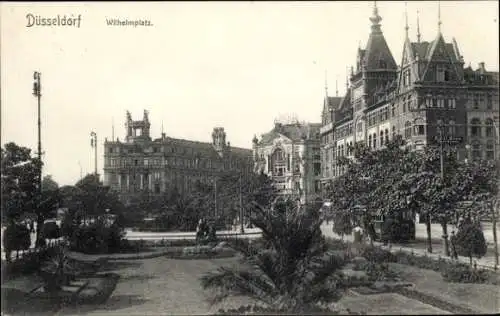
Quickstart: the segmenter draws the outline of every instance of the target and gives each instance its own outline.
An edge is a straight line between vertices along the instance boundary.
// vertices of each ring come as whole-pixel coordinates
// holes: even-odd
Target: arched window
[[[486,130],[486,137],[493,137],[494,135],[494,131],[493,120],[490,118],[489,118],[485,120]]]
[[[414,135],[425,135],[425,126],[423,120],[420,118],[416,118],[414,122]]]
[[[385,129],[385,142],[388,143],[389,141],[389,130],[387,129]]]
[[[373,148],[376,148],[377,146],[377,134],[375,133],[373,133]]]
[[[410,138],[412,134],[411,131],[411,122],[409,121],[408,120],[405,124],[405,138]]]
[[[392,138],[394,139],[396,136],[396,127],[394,126],[392,126]]]
[[[456,125],[454,120],[450,120],[448,126],[448,134],[451,136],[455,136],[456,132]]]
[[[481,123],[480,119],[476,118],[473,118],[470,122],[471,127],[470,131],[470,135],[473,137],[480,137],[481,135]]]
[[[384,131],[382,131],[384,130],[380,131],[380,146],[383,146],[384,144]]]
[[[368,145],[371,149],[372,147],[372,135],[369,135],[368,138]]]

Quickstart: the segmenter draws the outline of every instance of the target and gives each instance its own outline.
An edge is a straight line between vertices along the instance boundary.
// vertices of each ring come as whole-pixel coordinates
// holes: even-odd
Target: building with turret
[[[124,141],[116,140],[105,140],[104,147],[104,184],[109,186],[116,192],[124,202],[130,201],[132,197],[146,194],[152,196],[159,196],[171,189],[176,188],[181,192],[189,192],[198,180],[202,183],[213,184],[218,177],[224,174],[240,174],[244,176],[249,174],[253,171],[252,150],[231,146],[226,137],[226,133],[222,127],[213,128],[212,142],[202,142],[168,137],[163,132],[160,138],[152,139],[150,132],[150,123],[147,110],[145,111],[142,120],[133,121],[131,115],[127,111],[125,125],[126,134]]]
[[[274,128],[270,131],[262,135],[260,138],[254,137],[253,142],[254,172],[267,174],[272,180],[279,194],[300,200],[301,204],[311,203],[315,202],[320,193],[321,165],[320,146],[319,129],[321,124],[317,123],[281,122],[275,122]]]
[[[487,71],[483,62],[475,71],[471,66],[464,68],[464,60],[456,40],[446,41],[440,27],[441,23],[439,19],[435,37],[430,41],[421,40],[420,31],[417,25],[417,41],[410,41],[408,22],[406,21],[401,64],[398,66],[385,40],[381,26],[382,19],[375,4],[371,18],[371,30],[365,49],[358,48],[355,67],[351,67],[346,95],[339,97],[331,97],[326,95],[323,103],[321,135],[322,155],[322,182],[326,182],[343,173],[342,166],[337,165],[338,157],[353,157],[351,146],[361,141],[373,149],[383,148],[388,141],[397,135],[401,135],[412,149],[419,150],[427,146],[435,146],[442,141],[446,141],[445,150],[456,153],[460,159],[499,159],[498,117],[499,109],[498,88],[499,90],[498,72]]]

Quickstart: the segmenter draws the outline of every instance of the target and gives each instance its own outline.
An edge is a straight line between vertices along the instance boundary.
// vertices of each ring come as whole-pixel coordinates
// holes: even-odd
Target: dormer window
[[[436,80],[437,82],[441,82],[445,81],[445,70],[444,66],[440,65],[439,64],[436,68]]]
[[[386,66],[386,62],[383,60],[379,60],[379,67],[380,69],[384,69],[388,66]]]

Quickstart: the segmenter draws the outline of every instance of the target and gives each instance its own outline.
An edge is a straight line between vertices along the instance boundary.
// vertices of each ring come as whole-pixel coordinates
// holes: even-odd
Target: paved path
[[[212,271],[221,265],[225,265],[238,262],[234,259],[190,260],[177,260],[161,257],[152,259],[117,262],[115,272],[121,276],[116,288],[106,303],[99,306],[89,306],[67,307],[61,310],[57,315],[135,315],[190,315],[213,314],[221,305],[211,306],[208,300],[211,291],[205,291],[201,287],[199,278],[208,271]],[[250,298],[238,298],[225,305],[234,308],[242,304],[251,304]]]
[[[431,257],[438,258],[450,258],[445,256],[444,251],[444,247],[440,239],[433,239],[433,253],[429,254],[427,251],[426,243],[419,242],[415,244],[411,243],[406,245],[398,244],[393,244],[390,251],[396,251],[400,250],[408,252],[412,252],[418,255],[427,255]],[[473,257],[473,262],[477,262],[478,266],[482,266],[492,269],[495,265],[495,261],[493,251],[490,246],[488,250],[487,256],[479,259]],[[324,235],[328,237],[340,239],[339,235],[333,233],[331,224],[324,223],[321,228]],[[469,258],[459,256],[459,261],[464,263],[469,264]],[[353,242],[353,238],[352,234],[347,236],[344,236],[344,240]],[[373,243],[376,245],[382,246],[383,244],[379,242]]]

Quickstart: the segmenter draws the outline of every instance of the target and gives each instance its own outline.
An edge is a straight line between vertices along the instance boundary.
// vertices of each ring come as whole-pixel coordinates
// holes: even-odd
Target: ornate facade
[[[449,150],[456,153],[460,159],[499,159],[498,121],[499,106],[498,91],[499,87],[498,72],[487,72],[483,62],[476,71],[470,67],[464,68],[464,61],[455,38],[450,42],[446,42],[441,31],[439,22],[436,37],[430,42],[420,40],[420,35],[417,27],[417,42],[412,42],[409,37],[407,24],[400,67],[397,65],[383,35],[380,23],[382,19],[375,5],[371,19],[371,32],[365,49],[359,49],[356,61],[356,67],[351,67],[347,91],[343,98],[326,96],[323,105],[321,134],[322,148],[322,180],[325,182],[341,174],[343,169],[336,162],[338,157],[353,157],[349,146],[357,142],[363,142],[373,149],[380,149],[397,134],[402,135],[412,149],[417,150],[430,145],[437,145],[438,140],[449,139],[454,141],[444,146]]]
[[[320,146],[319,129],[321,124],[305,123],[300,123],[299,122],[286,124],[276,123],[274,129],[269,132],[262,135],[260,140],[254,137],[253,142],[254,172],[267,174],[273,181],[280,194],[289,196],[300,199],[302,204],[313,202],[318,198],[320,191],[321,167]]]
[[[252,150],[233,147],[226,140],[226,134],[223,127],[217,127],[213,130],[211,143],[171,138],[162,133],[161,137],[153,140],[150,135],[150,124],[147,111],[144,111],[143,120],[133,121],[128,111],[125,124],[126,134],[125,141],[115,140],[110,141],[106,140],[104,144],[104,184],[109,186],[118,193],[123,201],[128,202],[132,196],[140,194],[157,195],[163,194],[169,189],[175,187],[182,192],[188,192],[198,180],[203,183],[213,183],[218,176],[229,173],[247,175],[253,171]]]

